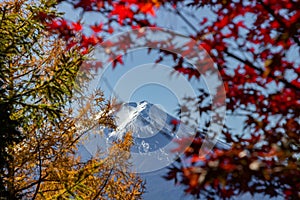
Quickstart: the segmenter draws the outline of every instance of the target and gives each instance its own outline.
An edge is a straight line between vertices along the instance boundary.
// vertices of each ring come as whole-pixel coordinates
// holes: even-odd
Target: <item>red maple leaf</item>
[[[80,22],[72,22],[72,27],[74,31],[81,31],[82,30],[82,26]]]
[[[99,23],[101,24],[96,25],[98,24],[90,26],[91,29],[96,33],[97,33],[101,32],[103,27],[103,23]]]

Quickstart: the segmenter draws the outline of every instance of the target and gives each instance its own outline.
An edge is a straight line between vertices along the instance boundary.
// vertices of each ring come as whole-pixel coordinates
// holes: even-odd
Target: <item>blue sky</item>
[[[152,51],[149,55],[146,49],[144,50],[138,50],[130,53],[124,57],[124,65],[118,65],[114,70],[110,67],[106,68],[104,74],[103,78],[96,83],[104,92],[107,98],[111,98],[112,91],[118,81],[123,75],[127,73],[132,69],[141,65],[154,63],[158,56],[158,51]],[[138,89],[134,92],[129,101],[133,101],[137,102],[141,101],[146,100],[152,103],[161,105],[167,112],[173,115],[177,113],[174,111],[178,108],[178,104],[179,100],[176,98],[176,94],[169,88],[160,84],[150,83],[148,84],[140,85]],[[171,13],[161,12],[159,11],[157,16],[159,23],[163,23],[159,26],[173,29],[173,30],[184,33],[182,29],[180,29],[182,22],[178,21],[173,16]],[[79,19],[79,12],[74,11],[69,4],[63,4],[60,8],[61,11],[65,12],[65,17],[75,21]],[[84,19],[83,19],[86,24],[93,24],[98,23],[102,20],[100,15],[93,13],[89,13],[84,15]],[[198,80],[194,79],[188,83],[193,87],[195,92],[196,92],[199,86],[204,87],[203,82]],[[171,67],[175,64],[169,58],[160,63]],[[139,74],[139,76],[143,76],[147,77],[147,74]],[[131,80],[129,78],[128,82],[129,84]],[[166,74],[167,77],[170,74]],[[182,93],[184,96],[184,90]],[[178,86],[180,89],[180,84]]]
[[[102,78],[94,82],[100,89],[104,91],[106,98],[110,99],[113,93],[113,91],[120,78],[134,68],[145,64],[154,63],[158,56],[158,51],[152,51],[149,55],[146,50],[135,50],[137,51],[131,52],[124,57],[124,65],[118,65],[113,71],[112,67],[107,67]],[[159,104],[162,108],[170,114],[176,117],[176,109],[178,109],[178,104],[179,100],[171,89],[161,84],[150,83],[148,84],[139,85],[135,91],[129,91],[133,92],[130,101],[139,102],[145,100],[155,104]],[[173,13],[170,12],[163,8],[157,12],[157,19],[158,26],[166,28],[185,35],[188,35],[193,32],[190,28],[185,26],[185,23]],[[62,4],[59,9],[65,13],[65,18],[75,21],[79,19],[79,12],[74,11],[70,4]],[[94,13],[88,13],[84,15],[83,21],[87,25],[93,25],[101,21],[105,20],[101,15]],[[238,132],[242,132],[243,119],[240,117],[227,117],[226,120],[230,126]],[[193,13],[197,18],[206,17],[212,19],[216,17],[206,9],[200,9]],[[189,83],[196,93],[198,88],[206,87],[203,81],[194,79],[192,79]],[[172,67],[174,63],[169,59],[165,59],[161,64]],[[139,78],[147,77],[147,74],[138,74]],[[196,23],[197,19],[193,21],[193,17],[189,17],[192,23]],[[133,80],[128,79],[126,84],[130,84]],[[121,31],[113,33],[118,35]],[[179,89],[181,87],[179,83],[178,85]],[[89,34],[88,30],[86,33]],[[116,94],[117,98],[118,94]]]

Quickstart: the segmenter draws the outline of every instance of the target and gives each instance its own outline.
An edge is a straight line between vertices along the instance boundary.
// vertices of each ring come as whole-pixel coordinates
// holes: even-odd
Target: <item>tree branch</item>
[[[36,199],[36,197],[39,191],[42,180],[42,162],[41,155],[40,146],[40,142],[37,136],[38,142],[38,147],[37,145],[38,150],[38,154],[39,166],[39,178],[37,182],[37,186],[34,194],[32,200]]]
[[[101,193],[107,184],[110,177],[112,173],[113,169],[114,168],[111,168],[109,173],[104,183],[93,199],[94,200],[98,199],[97,198]]]
[[[228,50],[224,50],[224,53],[238,61],[239,61],[260,72],[261,73],[265,72],[264,71],[264,70],[258,67],[257,67],[251,63],[251,62],[247,60],[243,60],[243,59],[234,54],[229,52]],[[283,78],[277,77],[270,73],[269,76],[275,80],[277,80],[283,83],[287,86],[296,90],[300,90],[300,88],[299,88],[296,86],[290,83],[290,82]]]
[[[276,13],[266,4],[261,0],[258,0],[258,1],[264,8],[266,10],[273,16],[275,20],[277,20],[279,24],[287,30],[291,28],[286,26],[286,25]],[[293,35],[292,36],[293,40],[299,45],[297,46],[300,46],[300,42],[298,38]]]
[[[178,14],[178,15],[184,22],[188,24],[189,27],[193,29],[197,34],[198,30],[186,17],[182,14],[181,13],[176,7],[175,11],[176,9],[176,14]]]
[[[254,65],[250,61],[246,60],[244,60],[236,55],[232,53],[228,52],[228,50],[224,50],[224,53],[238,61],[239,61],[260,72],[261,73],[265,72],[260,68]],[[275,80],[277,80],[283,83],[287,86],[294,89],[299,90],[300,90],[300,88],[290,83],[290,82],[283,78],[277,77],[271,74],[268,75]],[[189,27],[192,28],[197,34],[197,28],[191,23],[189,21],[177,8],[176,11],[176,12],[181,19],[185,22],[186,22]],[[270,12],[273,10],[267,10]],[[282,21],[283,25],[284,27],[285,25]]]

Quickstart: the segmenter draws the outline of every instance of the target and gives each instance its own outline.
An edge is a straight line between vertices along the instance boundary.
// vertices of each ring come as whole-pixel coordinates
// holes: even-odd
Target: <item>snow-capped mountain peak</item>
[[[167,167],[174,162],[178,155],[173,154],[171,150],[179,146],[173,140],[195,135],[196,130],[190,128],[182,123],[181,122],[174,131],[174,125],[170,124],[173,119],[178,120],[178,119],[165,112],[164,109],[159,106],[146,101],[136,103],[136,102],[123,103],[115,113],[115,120],[118,128],[114,131],[109,130],[105,133],[104,138],[92,139],[89,145],[85,146],[89,153],[97,150],[92,148],[98,145],[102,147],[106,145],[106,143],[110,143],[110,140],[121,139],[128,130],[133,133],[134,145],[130,151],[132,156],[130,162],[132,163],[134,171],[140,173],[144,180],[145,178],[147,191],[143,196],[144,199],[188,199],[192,199],[192,198],[184,195],[184,188],[180,187],[170,186],[170,183],[162,178],[168,171]]]
[[[123,104],[120,109],[116,112],[115,117],[116,120],[117,130],[110,133],[109,136],[114,137],[120,138],[128,131],[132,132],[133,136],[137,138],[146,138],[151,137],[155,135],[161,131],[165,134],[172,136],[172,126],[170,123],[170,121],[175,118],[168,114],[164,111],[158,106],[150,103],[146,101],[143,101],[138,103],[132,102]]]

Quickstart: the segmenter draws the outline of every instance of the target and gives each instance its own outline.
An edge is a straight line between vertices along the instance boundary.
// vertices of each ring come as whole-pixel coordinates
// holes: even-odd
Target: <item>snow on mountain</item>
[[[122,138],[126,132],[131,131],[134,139],[134,145],[131,150],[133,170],[139,173],[146,183],[146,192],[143,196],[144,199],[159,199],[190,199],[184,193],[184,188],[176,186],[172,183],[164,179],[163,176],[167,174],[167,168],[175,159],[178,156],[170,153],[177,145],[171,141],[175,138],[179,138],[193,134],[193,130],[181,125],[174,131],[170,122],[175,118],[164,111],[158,106],[145,101],[141,102],[137,103],[132,102],[123,104],[120,109],[115,114],[116,124],[119,128],[114,131],[108,129],[104,131],[104,136],[98,135],[90,134],[89,139],[79,146],[80,155],[87,159],[93,155],[97,150],[99,148],[103,149],[108,148],[111,141]]]
[[[180,138],[193,135],[194,131],[191,129],[181,124],[176,131],[170,122],[176,118],[166,113],[163,109],[156,105],[150,103],[146,101],[143,101],[138,103],[132,102],[123,104],[121,108],[115,115],[116,118],[117,130],[107,133],[108,139],[121,139],[126,132],[131,131],[134,138],[134,145],[131,150],[133,160],[134,168],[137,172],[141,172],[140,174],[146,182],[146,193],[143,195],[144,199],[193,199],[187,197],[184,193],[184,188],[176,186],[162,178],[168,172],[167,167],[171,164],[177,156],[175,154],[171,154],[171,150],[175,148],[176,144],[172,140],[175,138]]]
[[[116,122],[118,129],[110,134],[110,136],[122,137],[124,133],[128,131],[132,131],[135,137],[143,138],[152,136],[160,129],[164,128],[166,132],[171,132],[170,126],[166,125],[166,120],[170,120],[170,116],[169,116],[164,112],[156,106],[145,101],[138,103],[125,103],[120,110],[116,113]]]
[[[138,103],[126,103],[122,105],[121,109],[116,112],[116,122],[118,129],[107,134],[109,139],[117,139],[122,138],[125,133],[129,131],[133,133],[134,144],[131,150],[133,163],[136,171],[141,172],[148,172],[160,169],[171,164],[178,157],[177,154],[171,153],[171,150],[177,147],[177,144],[174,139],[179,139],[185,137],[192,136],[196,131],[182,124],[178,125],[177,129],[174,129],[174,125],[170,124],[172,120],[177,120],[176,118],[166,113],[163,109],[158,106],[145,101]]]
[[[174,131],[170,121],[176,118],[166,113],[163,109],[156,105],[150,103],[146,101],[143,101],[138,103],[132,102],[123,104],[120,109],[115,114],[116,123],[118,127],[116,131],[106,130],[103,137],[94,135],[87,144],[79,147],[82,156],[88,158],[96,151],[98,147],[105,148],[105,146],[109,146],[109,141],[122,138],[126,132],[131,131],[134,138],[134,145],[131,150],[134,168],[146,182],[146,193],[143,194],[143,199],[148,200],[156,199],[159,200],[166,200],[170,199],[175,200],[189,200],[194,198],[185,194],[183,186],[175,186],[173,182],[167,181],[162,177],[168,173],[167,167],[172,164],[174,160],[177,156],[169,152],[176,147],[176,143],[172,142],[174,138],[180,138],[193,135],[196,131],[182,124]],[[260,195],[255,195],[252,198],[248,193],[232,199],[240,199],[244,200],[253,199],[268,199]],[[228,145],[220,141],[215,145],[221,145],[221,148],[228,148]]]
[[[157,106],[152,104],[145,101],[138,103],[125,103],[122,107],[116,114],[116,122],[118,129],[108,134],[109,138],[122,138],[125,133],[129,131],[133,134],[136,144],[145,144],[148,140],[149,148],[150,149],[144,148],[143,151],[150,151],[162,147],[167,143],[173,138],[179,137],[172,132],[173,127],[170,122],[175,118],[166,113],[162,109]]]
[[[174,143],[173,139],[178,139],[190,136],[194,136],[197,130],[189,127],[182,123],[179,124],[176,130],[174,130],[174,125],[170,122],[173,120],[178,120],[178,119],[165,112],[160,106],[144,101],[137,103],[136,102],[124,103],[121,107],[121,109],[117,111],[115,115],[117,130],[108,133],[108,138],[122,138],[125,133],[129,131],[132,132],[134,139],[136,144],[132,150],[134,153],[137,149],[141,153],[149,152],[154,151],[160,148],[164,147],[170,143]],[[221,145],[222,148],[225,148],[229,146],[220,140],[216,145]]]

